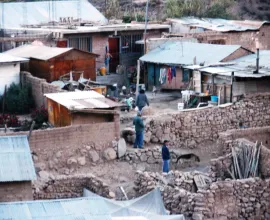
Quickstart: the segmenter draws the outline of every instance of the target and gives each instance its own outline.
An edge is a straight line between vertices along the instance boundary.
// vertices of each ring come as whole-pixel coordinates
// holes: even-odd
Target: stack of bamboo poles
[[[233,179],[244,179],[252,177],[259,177],[259,168],[258,170],[260,156],[260,152],[262,144],[263,143],[259,144],[256,141],[255,145],[251,146],[243,145],[243,142],[240,147],[240,148],[236,150],[233,146],[232,151],[232,158],[233,162],[229,170],[228,171]]]

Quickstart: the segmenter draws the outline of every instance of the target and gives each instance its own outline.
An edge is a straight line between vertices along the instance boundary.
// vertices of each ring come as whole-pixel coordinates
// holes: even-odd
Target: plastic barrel
[[[211,101],[214,102],[218,102],[218,96],[211,96]]]
[[[100,74],[104,76],[105,74],[106,76],[106,68],[105,67],[101,67],[100,70]]]

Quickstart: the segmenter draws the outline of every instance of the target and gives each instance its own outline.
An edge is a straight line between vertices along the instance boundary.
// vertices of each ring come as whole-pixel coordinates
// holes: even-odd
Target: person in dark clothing
[[[144,90],[140,90],[138,97],[137,95],[136,104],[137,108],[138,106],[139,111],[142,111],[143,107],[145,107],[147,105],[149,106],[148,98],[147,97]]]
[[[141,149],[143,148],[144,136],[144,125],[143,121],[141,117],[141,113],[142,112],[138,111],[137,115],[133,120],[133,125],[135,125],[136,137],[134,145],[134,149],[135,148],[139,147]]]
[[[165,140],[163,145],[162,147],[162,151],[163,167],[163,171],[164,173],[168,173],[170,168],[170,153],[168,147],[168,145],[169,141],[167,140]]]

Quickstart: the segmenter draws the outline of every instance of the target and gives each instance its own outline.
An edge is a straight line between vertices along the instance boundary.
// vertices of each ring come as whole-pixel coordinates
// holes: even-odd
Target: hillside
[[[229,9],[227,9],[234,19],[244,19],[265,20],[270,20],[270,5],[269,0],[232,0],[232,3]],[[118,1],[121,9],[122,15],[124,12],[137,10],[142,12],[145,10],[145,6],[146,0],[115,0]],[[157,19],[165,17],[164,7],[167,0],[150,0],[150,5],[149,9],[152,19]],[[105,7],[105,2],[116,1],[114,0],[89,0],[92,4],[96,6],[99,10],[104,11]],[[199,0],[203,2],[207,2],[205,5],[210,2],[216,0]],[[182,0],[177,0],[180,1]]]

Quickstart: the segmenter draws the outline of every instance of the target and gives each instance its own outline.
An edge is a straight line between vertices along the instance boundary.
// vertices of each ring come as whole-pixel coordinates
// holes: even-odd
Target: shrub
[[[5,104],[4,108],[6,112],[14,114],[21,113],[19,114],[29,113],[30,111],[34,106],[34,100],[33,100],[31,87],[30,85],[26,85],[22,86],[20,84],[16,84],[12,83],[6,92]],[[3,94],[0,98],[0,103],[2,107],[3,99]]]
[[[32,120],[36,122],[37,126],[41,126],[44,122],[48,122],[48,112],[47,108],[44,107],[46,106],[41,106],[40,108],[36,108],[36,109],[32,111],[31,116]]]
[[[17,116],[9,114],[5,114],[3,116],[1,113],[0,118],[0,126],[3,127],[4,127],[5,123],[7,126],[8,127],[19,127],[21,125]]]

